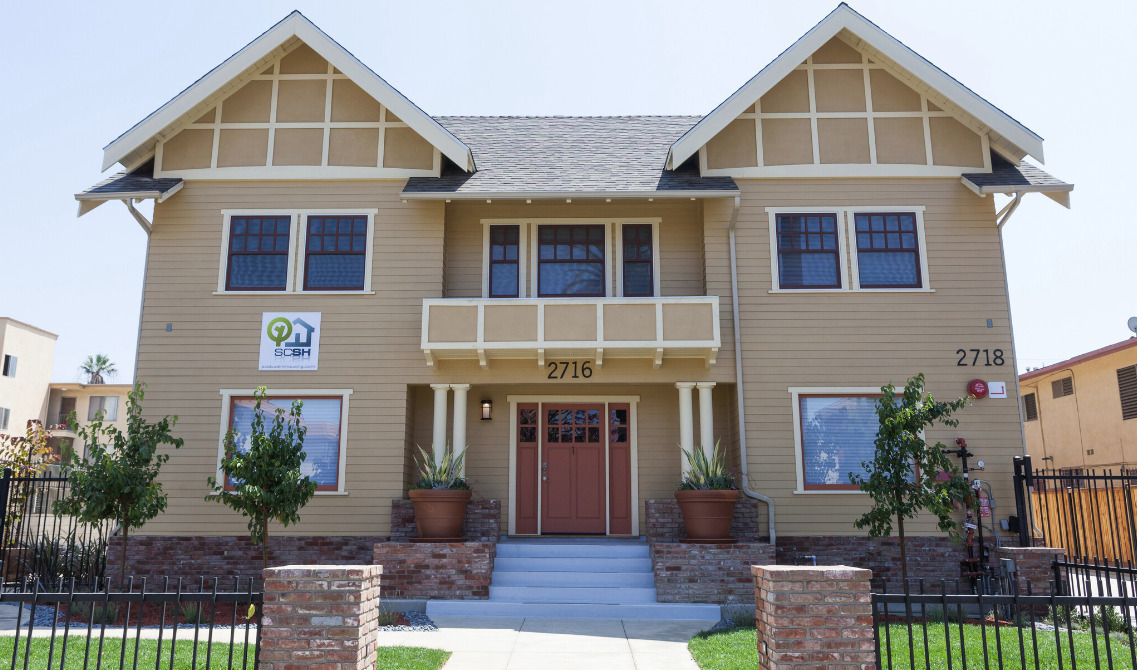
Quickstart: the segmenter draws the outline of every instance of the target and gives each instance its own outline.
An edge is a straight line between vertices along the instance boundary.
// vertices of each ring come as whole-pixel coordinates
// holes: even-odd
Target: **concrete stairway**
[[[569,538],[506,539],[498,543],[489,600],[432,600],[427,603],[427,615],[526,617],[570,617],[717,621],[720,617],[719,605],[706,604],[657,603],[648,545],[643,539]]]

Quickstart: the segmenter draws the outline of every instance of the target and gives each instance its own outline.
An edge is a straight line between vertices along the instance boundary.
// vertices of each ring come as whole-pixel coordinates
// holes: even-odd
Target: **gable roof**
[[[463,170],[472,171],[474,167],[473,156],[468,147],[306,18],[297,10],[289,15],[113,141],[104,148],[103,171],[121,161],[128,167],[144,157],[152,150],[158,135],[234,79],[245,73],[287,40],[296,38],[305,43],[393,113]]]
[[[412,198],[446,197],[451,198],[523,195],[538,197],[562,197],[589,194],[610,194],[614,196],[694,196],[700,194],[727,196],[739,193],[731,177],[701,177],[696,165],[688,164],[675,171],[663,169],[671,142],[700,119],[693,116],[555,117],[493,117],[455,116],[436,118],[477,152],[479,169],[471,175],[456,169],[444,169],[441,178],[411,177],[401,195]]]
[[[990,128],[994,140],[1005,140],[1044,164],[1042,138],[947,74],[842,2],[839,6],[670,146],[668,168],[682,164],[750,106],[778,83],[815,51],[843,30],[851,32],[899,66]]]

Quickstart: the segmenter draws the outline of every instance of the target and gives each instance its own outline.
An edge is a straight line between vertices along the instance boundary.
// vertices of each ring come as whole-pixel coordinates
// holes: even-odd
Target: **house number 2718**
[[[590,378],[594,372],[590,361],[550,361],[545,365],[549,372],[547,376],[548,379],[558,380],[566,378],[571,369],[570,378],[574,379],[585,378]]]

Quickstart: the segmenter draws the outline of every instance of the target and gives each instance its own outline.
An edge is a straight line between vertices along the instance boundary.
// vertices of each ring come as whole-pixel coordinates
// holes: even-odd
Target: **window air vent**
[[[1068,377],[1052,382],[1053,399],[1054,397],[1055,399],[1072,395],[1074,392],[1073,388],[1072,377]]]
[[[1137,364],[1126,368],[1118,369],[1117,374],[1121,404],[1123,420],[1137,419]]]
[[[1034,421],[1038,419],[1038,412],[1037,401],[1035,393],[1030,393],[1023,396],[1024,412],[1026,421]]]

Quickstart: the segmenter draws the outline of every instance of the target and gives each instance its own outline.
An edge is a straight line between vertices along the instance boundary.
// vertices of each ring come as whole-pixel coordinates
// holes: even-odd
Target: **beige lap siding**
[[[402,496],[407,436],[407,378],[425,379],[426,369],[419,346],[422,299],[441,295],[443,204],[399,202],[403,181],[339,182],[191,182],[173,199],[157,207],[149,258],[148,277],[137,378],[150,384],[145,406],[147,415],[179,414],[176,433],[187,441],[164,468],[161,482],[169,495],[169,509],[141,532],[163,534],[245,534],[245,519],[215,503],[205,502],[206,477],[214,473],[217,462],[222,388],[248,389],[264,383],[271,388],[312,389],[352,389],[345,489],[349,496],[318,496],[304,509],[301,523],[288,529],[289,534],[339,534],[384,535],[389,531],[389,498]],[[373,295],[216,295],[219,255],[223,244],[221,209],[376,208]],[[319,372],[258,372],[257,367],[261,312],[277,310],[323,312]]]
[[[928,390],[940,400],[965,395],[967,380],[974,378],[1007,382],[1009,399],[977,401],[959,413],[960,427],[929,429],[927,437],[953,446],[956,435],[965,437],[972,452],[987,463],[986,472],[976,475],[993,483],[998,505],[994,520],[1015,512],[1010,476],[1012,456],[1023,454],[1005,292],[992,198],[978,198],[955,179],[851,180],[737,180],[743,192],[738,228],[739,281],[750,472],[754,488],[773,497],[778,509],[778,535],[861,534],[851,523],[867,509],[868,499],[860,494],[796,494],[797,467],[789,387],[877,387],[891,380],[899,385],[920,371],[928,376]],[[907,206],[926,206],[924,214],[930,285],[934,292],[769,293],[778,276],[770,263],[769,207]],[[1002,349],[1005,363],[1002,367],[957,367],[958,348]],[[708,253],[723,253],[729,209],[721,207],[711,212],[707,223]],[[908,529],[935,533],[932,519],[922,518]],[[717,275],[709,290],[720,290],[725,278]]]

